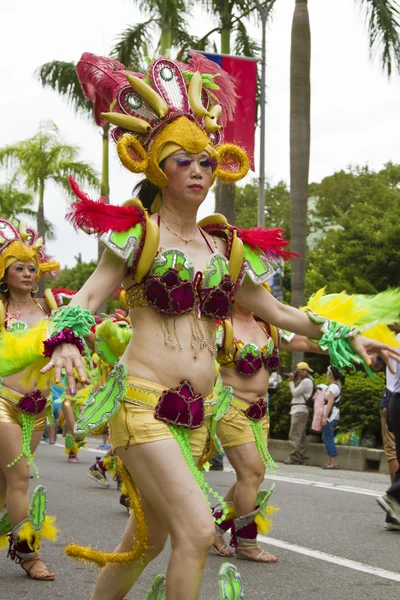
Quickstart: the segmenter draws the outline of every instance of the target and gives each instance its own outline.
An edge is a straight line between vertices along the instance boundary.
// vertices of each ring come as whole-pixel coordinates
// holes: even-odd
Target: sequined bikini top
[[[148,273],[139,284],[135,284],[126,290],[126,303],[129,308],[140,306],[153,306],[157,311],[169,315],[180,315],[191,311],[196,307],[200,314],[218,319],[225,319],[230,316],[235,286],[229,272],[229,261],[225,256],[212,248],[200,227],[198,228],[211,253],[204,272],[199,271],[195,273],[193,264],[189,256],[183,251],[177,248],[160,249],[157,254]]]
[[[29,327],[28,324],[21,320],[19,311],[8,311],[8,301],[5,307],[5,315],[4,322],[6,330],[11,331],[17,331],[26,329]],[[50,315],[48,314],[40,303],[34,300],[35,304],[41,309],[44,314],[42,318],[46,318]]]
[[[260,348],[255,344],[238,339],[233,338],[228,350],[226,347],[225,339],[227,334],[226,327],[232,328],[231,324],[226,321],[218,327],[217,342],[219,349],[217,356],[217,360],[220,365],[230,368],[234,368],[238,374],[249,376],[255,375],[263,368],[270,370],[279,368],[278,341],[278,333],[276,328],[258,319],[255,319],[267,337],[267,342],[264,346]]]

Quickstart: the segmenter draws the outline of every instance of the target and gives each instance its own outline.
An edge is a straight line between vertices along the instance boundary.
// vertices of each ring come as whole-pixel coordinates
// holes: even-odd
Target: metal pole
[[[266,25],[268,16],[276,0],[271,0],[267,5],[261,6],[260,1],[254,0],[261,18],[262,30],[262,45],[261,68],[261,78],[260,121],[260,151],[259,174],[258,214],[258,226],[265,227],[265,115],[266,93]]]

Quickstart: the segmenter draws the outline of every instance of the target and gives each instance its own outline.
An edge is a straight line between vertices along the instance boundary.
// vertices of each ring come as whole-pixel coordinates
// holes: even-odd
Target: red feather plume
[[[261,227],[255,227],[248,230],[237,228],[238,237],[245,243],[249,245],[251,249],[257,248],[263,252],[274,260],[281,258],[284,260],[293,259],[300,255],[283,249],[290,244],[283,238],[284,230],[280,228],[269,229]]]
[[[82,229],[90,234],[94,233],[101,234],[111,230],[118,232],[127,231],[138,223],[144,220],[144,211],[138,207],[132,206],[118,206],[106,204],[101,197],[98,201],[91,200],[88,195],[81,190],[72,175],[68,179],[72,190],[80,200],[72,204],[70,209],[66,216],[66,220],[70,222],[76,229]]]
[[[129,72],[123,64],[116,60],[99,56],[87,52],[83,54],[76,67],[76,72],[85,96],[93,103],[95,120],[98,125],[102,125],[106,122],[101,118],[101,112],[109,112],[111,103],[117,96],[118,91],[125,86],[129,85],[125,74]],[[142,77],[144,76],[133,73],[136,75]]]

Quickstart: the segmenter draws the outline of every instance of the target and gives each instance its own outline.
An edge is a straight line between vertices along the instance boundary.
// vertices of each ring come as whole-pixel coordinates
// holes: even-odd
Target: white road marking
[[[98,454],[103,454],[103,455],[107,454],[107,451],[100,449],[91,448],[87,447],[83,447],[79,449],[82,450],[92,452]],[[65,445],[64,444],[54,443],[56,444],[52,444],[52,446],[59,447],[65,449]],[[48,445],[46,442],[41,441],[41,444]]]
[[[376,567],[355,561],[297,545],[273,538],[260,535],[258,537],[259,541],[268,545],[281,548],[327,562],[377,576],[382,578],[400,582],[400,573],[389,571]],[[325,488],[335,491],[339,491],[362,494],[372,496],[377,496],[382,495],[377,492],[355,488],[348,486],[341,486],[333,484],[304,480],[279,476],[268,476],[266,479]],[[106,451],[92,448],[83,448],[83,450],[99,454],[106,454]],[[224,470],[230,472],[234,472],[233,468],[225,466]],[[56,443],[54,446],[64,448],[63,444]]]
[[[328,489],[334,491],[344,492],[376,497],[380,496],[385,492],[381,492],[361,488],[357,488],[349,486],[323,482],[280,476],[267,475],[264,480],[280,481],[286,483],[290,483],[320,488]],[[235,472],[231,467],[224,466],[224,470],[228,472]]]
[[[284,541],[269,537],[268,537],[259,534],[258,539],[262,542],[271,546],[275,546],[320,560],[366,573],[382,578],[400,582],[400,573],[390,571],[362,563],[323,552],[311,549],[294,544],[288,543]]]

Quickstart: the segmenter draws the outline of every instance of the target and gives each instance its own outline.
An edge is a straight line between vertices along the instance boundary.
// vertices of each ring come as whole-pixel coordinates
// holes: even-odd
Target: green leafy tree
[[[79,147],[65,144],[61,138],[59,131],[55,124],[50,122],[41,125],[39,132],[32,137],[15,144],[0,148],[0,166],[11,166],[14,170],[15,175],[23,182],[25,188],[35,194],[38,198],[37,221],[37,230],[40,236],[45,236],[44,201],[46,187],[51,181],[64,191],[66,195],[72,197],[68,179],[69,175],[73,174],[84,184],[95,186],[99,185],[98,178],[93,168],[88,164],[79,160]]]
[[[400,165],[389,163],[381,171],[375,172],[366,167],[353,167],[325,178],[318,184],[312,184],[309,189],[313,199],[314,207],[310,212],[311,241],[308,261],[306,290],[308,294],[325,285],[328,292],[337,292],[345,289],[349,294],[354,292],[371,294],[397,286],[399,281],[398,268],[400,261]]]
[[[77,264],[73,267],[64,267],[61,274],[58,278],[46,282],[46,287],[57,288],[64,288],[74,292],[79,290],[81,288],[97,267],[97,261],[91,261],[87,263],[82,261],[81,255],[75,257]]]
[[[289,224],[290,202],[290,193],[285,181],[280,181],[277,185],[273,186],[269,183],[267,183],[265,194],[265,219],[267,227],[279,227],[285,229],[285,238],[290,239]],[[242,187],[237,187],[235,198],[236,223],[241,227],[248,228],[257,226],[258,183],[254,181]]]

